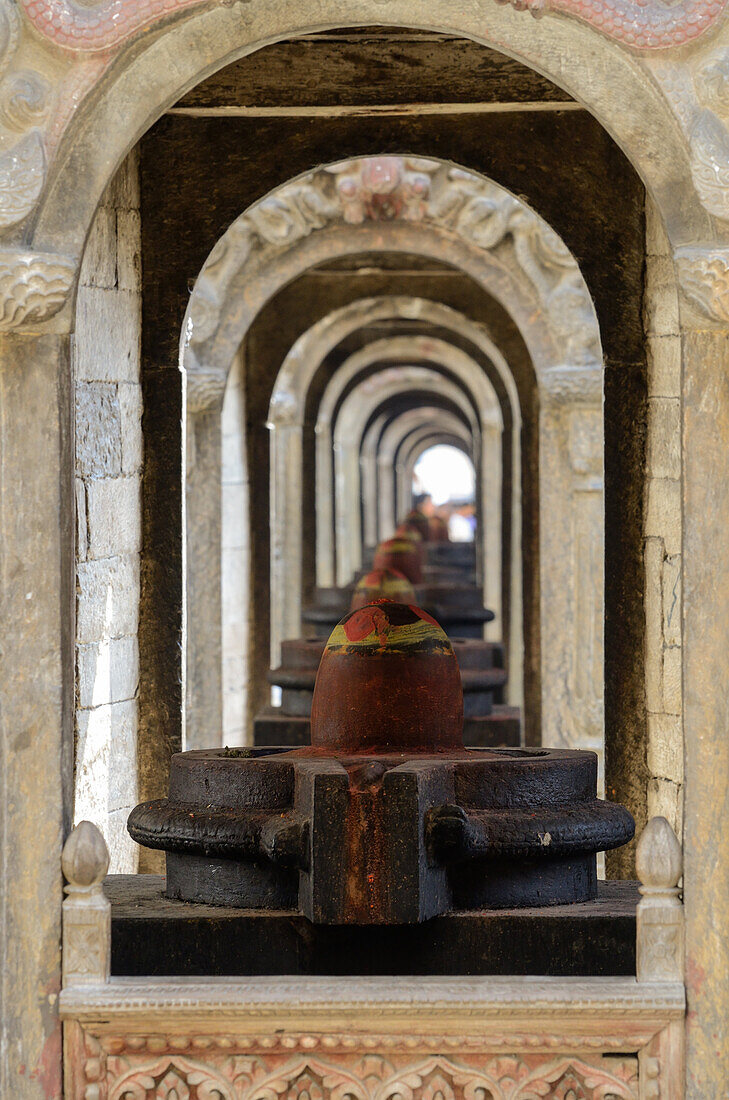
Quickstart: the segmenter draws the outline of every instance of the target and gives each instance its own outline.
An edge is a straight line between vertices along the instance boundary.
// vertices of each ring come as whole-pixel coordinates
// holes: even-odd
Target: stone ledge
[[[596,902],[547,908],[456,913],[417,925],[373,928],[315,926],[299,915],[272,911],[253,912],[179,902],[163,897],[163,876],[119,876],[108,876],[104,887],[112,905],[112,975],[122,977],[182,977],[286,975],[545,975],[557,977],[633,976],[635,972],[635,909],[638,899],[637,882],[602,882]]]

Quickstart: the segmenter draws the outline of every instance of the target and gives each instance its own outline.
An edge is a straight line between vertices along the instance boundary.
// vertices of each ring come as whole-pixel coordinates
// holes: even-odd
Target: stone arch
[[[383,471],[391,470],[394,475],[395,493],[390,524],[396,523],[407,511],[406,503],[407,494],[404,487],[401,449],[411,447],[421,438],[437,432],[442,435],[447,432],[457,437],[473,461],[473,440],[457,418],[447,410],[426,406],[406,411],[392,420],[382,432],[378,445],[377,460]],[[366,492],[363,475],[362,482],[363,505],[366,505]],[[365,465],[361,462],[363,474]],[[395,529],[391,525],[386,530]]]
[[[378,497],[377,453],[380,443],[381,435],[388,423],[392,422],[391,414],[387,410],[373,420],[365,432],[362,442],[360,458],[362,485],[363,509],[363,539],[365,547],[375,546],[380,539],[377,511]],[[463,434],[463,438],[470,451],[472,445],[470,435],[464,425],[452,412],[438,407],[429,406],[431,421],[443,425],[443,429]],[[408,498],[401,485],[398,496],[400,511]]]
[[[516,384],[506,361],[483,327],[450,307],[433,300],[403,296],[386,296],[357,300],[324,317],[295,342],[279,370],[269,406],[271,499],[278,503],[271,513],[272,598],[280,602],[280,608],[272,608],[272,620],[281,622],[280,633],[296,631],[301,600],[301,504],[292,472],[298,470],[302,460],[303,425],[307,394],[320,364],[341,341],[354,332],[376,322],[394,319],[421,321],[461,334],[484,356],[484,363],[492,365],[494,381],[498,381],[505,391],[511,422],[511,462],[514,487],[511,527],[516,562],[520,562],[521,540],[521,409]],[[509,632],[512,638],[521,638],[522,620],[521,579],[515,564],[511,578],[512,599]],[[327,559],[318,554],[318,584],[325,587],[334,583],[333,554]],[[363,470],[370,458],[364,450]]]
[[[451,377],[459,381],[478,416],[483,443],[488,433],[491,446],[489,461],[499,469],[501,464],[500,437],[503,427],[503,420],[496,393],[489,379],[474,360],[458,348],[440,339],[418,335],[388,337],[371,342],[354,354],[340,366],[327,387],[322,398],[316,425],[317,459],[317,500],[323,507],[316,509],[321,521],[321,529],[317,536],[317,555],[320,551],[326,568],[331,570],[331,548],[327,545],[328,501],[331,497],[331,466],[328,459],[334,442],[333,418],[344,393],[358,375],[377,362],[431,364],[443,369]],[[359,567],[360,561],[352,562],[345,554],[347,566]],[[342,583],[342,573],[338,570],[337,583]],[[500,521],[494,517],[494,521],[500,533]],[[345,438],[341,447],[350,446]],[[493,495],[500,500],[500,490]]]
[[[711,224],[692,187],[688,142],[676,120],[682,115],[656,81],[647,76],[644,60],[605,36],[605,23],[598,29],[571,19],[549,18],[535,23],[508,7],[489,9],[486,27],[481,9],[426,10],[409,0],[394,0],[385,11],[377,0],[363,0],[343,11],[340,0],[323,0],[315,22],[260,2],[249,5],[244,16],[235,8],[149,12],[148,22],[159,33],[147,34],[140,49],[139,35],[146,19],[113,42],[114,66],[89,66],[76,77],[77,98],[93,86],[94,93],[56,123],[60,137],[47,182],[36,186],[42,193],[30,240],[36,249],[54,249],[77,259],[103,187],[127,151],[171,103],[211,73],[267,44],[289,36],[370,23],[458,34],[496,49],[541,72],[587,107],[624,149],[658,203],[674,244],[711,239]],[[671,32],[685,40],[697,32],[677,19],[665,40],[671,43]],[[66,34],[65,24],[49,20],[41,31],[51,39]],[[599,58],[602,80],[592,80],[584,57]],[[78,187],[72,196],[63,184],[69,173],[77,177]],[[661,24],[666,10],[657,4],[648,18]],[[626,30],[632,27],[633,14],[622,22]]]
[[[727,448],[725,373],[726,326],[727,227],[713,224],[694,191],[685,119],[700,108],[688,87],[691,83],[691,43],[665,66],[663,76],[676,105],[661,89],[661,64],[606,39],[602,33],[564,16],[535,23],[509,8],[488,8],[487,26],[481,5],[464,9],[414,6],[411,0],[394,0],[386,9],[370,0],[341,11],[341,4],[328,0],[317,9],[318,23],[293,18],[288,8],[262,5],[174,12],[163,18],[154,9],[142,43],[130,31],[108,69],[94,59],[52,64],[69,75],[55,124],[62,137],[37,217],[7,236],[12,245],[30,243],[36,250],[33,260],[42,273],[53,269],[58,257],[77,257],[101,191],[126,150],[174,98],[213,70],[276,37],[374,21],[459,33],[510,54],[541,71],[582,101],[624,148],[656,200],[674,248],[687,246],[678,258],[688,297],[681,307],[685,465],[683,492],[687,533],[684,583],[695,599],[686,616],[684,679],[697,682],[686,703],[687,806],[685,896],[688,916],[689,994],[692,1017],[688,1058],[690,1096],[708,1096],[720,1087],[721,1066],[713,1055],[712,1039],[727,1017],[722,967],[714,963],[726,957],[720,913],[729,883],[729,862],[715,850],[724,806],[711,796],[727,782],[727,751],[706,733],[726,726],[724,625],[727,617],[727,569],[725,555],[716,555],[729,513],[723,455]],[[48,916],[42,924],[51,941],[57,938],[60,880],[52,858],[41,876],[36,860],[41,830],[52,854],[58,846],[65,774],[57,768],[43,788],[51,825],[26,830],[31,840],[11,823],[8,833],[19,869],[35,874]],[[18,669],[50,638],[54,658],[45,677],[38,676],[35,705],[47,707],[44,742],[50,759],[60,759],[64,725],[58,689],[62,631],[54,616],[33,649],[23,648],[14,659]],[[69,313],[58,318],[42,349],[34,333],[21,333],[8,356],[43,368],[33,380],[49,407],[57,400],[56,380],[66,368],[64,335],[71,323]],[[67,532],[61,551],[53,541],[41,567],[30,557],[26,569],[35,576],[67,579]],[[640,15],[640,21],[670,22],[686,42],[705,26],[686,27],[682,5],[677,13],[652,3]],[[60,289],[41,294],[35,322],[53,315],[69,289],[71,264],[61,264]],[[25,1061],[31,1064],[42,1045],[41,1002],[26,1021]],[[40,975],[34,947],[18,947],[19,966]],[[58,502],[39,498],[38,511],[53,526]],[[708,158],[705,167],[715,185],[723,158]],[[22,561],[27,543],[14,530],[10,543]],[[41,34],[65,33],[64,20],[50,20]],[[635,33],[636,21],[631,10],[623,18],[624,33]],[[47,1072],[58,1077],[60,1058],[48,1056]],[[21,323],[26,270],[18,278]],[[33,178],[31,210],[44,181]],[[10,76],[27,58],[22,49]],[[607,16],[607,35],[616,32],[611,16]],[[17,255],[11,247],[7,261],[11,269]],[[659,538],[664,526],[659,518],[653,537]],[[83,91],[93,86],[96,94],[83,100]],[[63,422],[54,422],[53,430],[62,435]],[[80,4],[74,15],[87,17]]]
[[[335,423],[332,437],[335,461],[335,523],[337,558],[337,583],[341,585],[349,582],[354,571],[360,567],[362,541],[359,520],[360,483],[359,474],[359,456],[364,429],[371,415],[388,400],[411,389],[447,397],[460,408],[469,423],[475,450],[481,453],[487,432],[493,430],[496,445],[492,447],[491,459],[500,462],[500,426],[492,406],[493,420],[486,422],[484,431],[478,413],[472,409],[469,398],[455,383],[454,374],[444,375],[425,365],[393,366],[398,362],[411,364],[417,358],[407,354],[417,338],[396,337],[375,342],[352,356],[346,367],[353,366],[357,373],[367,366],[381,362],[389,364],[355,386],[343,401]],[[321,452],[317,462],[317,499],[324,501],[331,495],[329,449]],[[381,514],[391,515],[395,506],[391,486]],[[454,360],[448,361],[448,351],[436,351],[439,363],[452,368]],[[398,349],[395,344],[400,339],[406,342]],[[497,497],[500,508],[500,492]]]
[[[399,448],[397,462],[400,473],[400,482],[399,497],[401,509],[406,506],[415,468],[420,457],[431,448],[442,444],[459,450],[472,462],[472,456],[468,441],[458,430],[442,425],[440,430],[428,434],[415,432],[404,440]],[[509,701],[521,706],[516,700],[514,691],[508,686]]]
[[[592,301],[576,262],[555,232],[525,204],[488,178],[435,159],[385,157],[355,159],[316,169],[283,185],[242,214],[219,240],[199,274],[188,307],[181,345],[181,362],[187,378],[187,436],[210,470],[219,465],[219,417],[228,372],[254,315],[277,288],[328,257],[383,251],[431,256],[459,268],[498,301],[518,326],[535,367],[541,410],[541,512],[555,530],[554,517],[562,516],[557,546],[569,545],[576,522],[590,545],[590,562],[601,557],[602,534],[595,520],[602,507],[602,368],[599,329]],[[557,550],[544,556],[541,614],[543,635],[547,636],[554,622],[583,624],[588,637],[575,640],[567,629],[565,652],[552,645],[542,648],[542,728],[545,739],[554,744],[602,743],[602,610],[576,608],[585,593],[602,595],[602,568],[594,587],[576,583],[568,557]],[[221,634],[220,593],[211,576],[197,587],[206,560],[220,551],[208,512],[217,487],[202,479],[187,479],[188,562],[199,554],[198,568],[187,566],[189,622],[205,621]],[[195,651],[195,631],[187,632],[186,722],[207,743],[219,737],[221,708],[220,653],[208,638],[203,655]],[[564,433],[596,441],[596,454],[590,458],[591,495],[579,490],[565,463]],[[392,217],[383,222],[373,195],[386,192]],[[586,647],[594,655],[587,678],[581,671],[578,653]],[[573,684],[587,685],[578,703]],[[278,409],[278,424],[286,421],[285,409]]]

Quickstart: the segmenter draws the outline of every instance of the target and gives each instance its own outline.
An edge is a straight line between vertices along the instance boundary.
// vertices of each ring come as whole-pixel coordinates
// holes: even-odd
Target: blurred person
[[[475,508],[472,501],[454,503],[454,510],[447,525],[451,542],[470,542],[474,540],[476,525]]]

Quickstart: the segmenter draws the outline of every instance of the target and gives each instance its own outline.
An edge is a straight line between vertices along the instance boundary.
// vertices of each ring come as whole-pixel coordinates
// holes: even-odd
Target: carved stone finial
[[[100,883],[106,874],[109,864],[109,853],[103,837],[98,827],[88,820],[83,820],[73,829],[64,846],[62,854],[62,869],[65,877],[71,888],[89,889]]]
[[[639,981],[682,981],[684,952],[683,907],[679,898],[678,883],[682,873],[682,858],[681,847],[669,822],[663,817],[654,817],[647,823],[636,848],[636,868],[641,881],[640,892],[642,897],[637,909],[637,977]]]
[[[109,867],[109,853],[102,834],[94,824],[85,820],[76,826],[65,843],[62,855],[62,868],[68,884],[65,888],[67,897],[63,905],[63,940],[62,967],[64,987],[103,983],[108,979],[110,967],[110,905],[100,885]]]
[[[682,874],[682,854],[679,842],[670,824],[665,817],[655,816],[649,821],[642,834],[636,848],[636,868],[641,884],[641,893],[675,891]]]

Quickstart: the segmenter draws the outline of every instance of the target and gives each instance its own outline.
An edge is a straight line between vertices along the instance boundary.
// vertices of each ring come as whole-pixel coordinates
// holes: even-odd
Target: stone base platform
[[[253,911],[175,901],[163,896],[163,876],[108,876],[104,888],[112,906],[112,976],[179,977],[281,975],[544,975],[558,977],[628,976],[635,973],[637,882],[600,882],[596,901],[556,907],[492,911],[457,912],[416,925],[387,927],[317,927],[301,916],[287,912]]]

